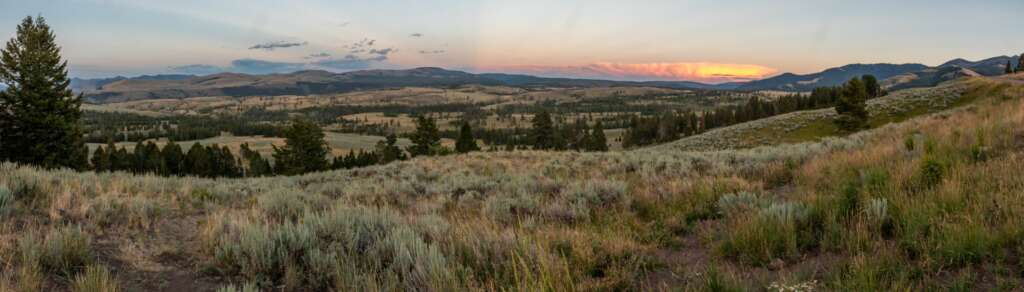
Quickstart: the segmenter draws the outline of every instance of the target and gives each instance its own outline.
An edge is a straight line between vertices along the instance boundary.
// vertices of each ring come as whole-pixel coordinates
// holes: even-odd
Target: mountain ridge
[[[999,56],[977,61],[956,58],[934,67],[914,63],[900,64],[881,63],[867,64],[857,63],[826,69],[820,72],[807,74],[786,73],[755,81],[712,84],[689,81],[621,81],[596,79],[558,78],[519,74],[495,73],[473,73],[436,67],[422,67],[407,69],[374,69],[337,73],[320,70],[308,70],[285,73],[258,75],[226,72],[202,76],[188,75],[146,75],[130,78],[121,76],[99,79],[72,79],[72,88],[91,101],[100,103],[163,98],[183,98],[205,96],[253,96],[331,94],[363,90],[417,86],[432,87],[457,86],[468,84],[525,87],[592,87],[643,86],[679,89],[756,91],[763,90],[806,92],[818,87],[837,86],[852,78],[868,74],[876,76],[886,88],[892,90],[933,86],[939,83],[965,76],[991,76],[1003,74],[1007,60],[1016,66],[1017,56]]]

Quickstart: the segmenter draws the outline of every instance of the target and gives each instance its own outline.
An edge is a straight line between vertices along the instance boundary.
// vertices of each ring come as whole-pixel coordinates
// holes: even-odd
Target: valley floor
[[[497,152],[417,159],[380,166],[291,177],[217,180],[44,170],[7,164],[0,165],[0,291],[78,290],[97,291],[117,285],[126,291],[367,291],[393,290],[448,291],[481,290],[548,291],[665,290],[669,291],[946,290],[1018,290],[1024,287],[1024,98],[1024,85],[1003,79],[975,78],[935,89],[903,92],[944,105],[923,111],[900,109],[896,123],[844,137],[813,137],[815,141],[738,150],[691,152],[672,145],[609,153]]]

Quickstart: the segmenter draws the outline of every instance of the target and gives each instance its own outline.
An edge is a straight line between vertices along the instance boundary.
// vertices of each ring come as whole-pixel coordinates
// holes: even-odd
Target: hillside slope
[[[841,134],[832,122],[837,115],[833,108],[817,110],[795,112],[712,130],[705,133],[683,138],[677,141],[654,147],[661,147],[687,151],[700,151],[720,149],[749,148],[758,146],[811,141],[830,136],[836,136]],[[995,79],[976,77],[947,83],[935,87],[900,90],[867,102],[867,108],[870,113],[869,127],[878,127],[888,123],[898,122],[917,116],[946,110],[969,103],[986,92],[979,84],[1003,79]]]
[[[290,177],[216,180],[52,171],[0,164],[0,212],[0,290],[64,290],[78,274],[72,285],[115,283],[129,291],[212,291],[226,283],[281,290],[585,291],[602,290],[759,290],[792,287],[852,291],[909,290],[1012,290],[1024,287],[1020,279],[1024,204],[1024,83],[999,79],[976,78],[961,84],[973,97],[968,108],[910,120],[846,137],[734,151],[688,152],[665,147],[606,153],[497,152],[419,159],[379,166]]]

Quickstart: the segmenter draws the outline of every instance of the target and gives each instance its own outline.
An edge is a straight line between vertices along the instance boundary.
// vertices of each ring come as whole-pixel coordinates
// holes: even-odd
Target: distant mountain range
[[[854,77],[870,74],[876,76],[889,90],[933,86],[941,82],[965,76],[989,76],[1003,74],[1007,60],[1016,65],[1017,57],[1001,56],[975,62],[959,59],[952,60],[936,67],[930,67],[920,64],[853,64],[804,75],[787,73],[765,79],[741,83],[708,84],[686,81],[653,81],[643,82],[541,77],[528,75],[491,73],[477,74],[431,67],[426,67],[403,70],[368,70],[339,73],[316,70],[302,71],[286,74],[253,75],[233,73],[222,73],[204,76],[182,75],[158,75],[129,78],[119,77],[100,79],[72,79],[72,88],[94,102],[115,102],[144,99],[197,97],[202,96],[259,96],[324,94],[341,93],[361,90],[418,86],[436,87],[455,86],[470,84],[527,87],[579,87],[646,86],[683,89],[726,90],[741,90],[745,91],[768,90],[798,92],[809,91],[817,87],[836,86]]]

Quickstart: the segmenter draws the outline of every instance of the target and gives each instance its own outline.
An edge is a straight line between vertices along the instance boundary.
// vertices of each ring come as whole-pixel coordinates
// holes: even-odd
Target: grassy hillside
[[[698,151],[733,148],[747,148],[759,146],[814,141],[824,138],[843,135],[835,125],[833,120],[838,116],[833,108],[796,112],[712,130],[702,134],[684,138],[672,143],[659,146],[667,149]],[[970,103],[978,98],[994,95],[1010,86],[1008,80],[977,77],[946,83],[934,87],[901,90],[867,102],[867,108],[870,113],[869,127],[875,128],[891,123],[901,122],[910,118],[951,109]],[[1011,92],[1007,94],[1017,94],[1021,92]]]
[[[967,94],[928,102],[927,110],[903,109],[880,121],[900,121],[911,114],[969,104],[956,110],[884,126],[851,136],[752,149],[702,152],[679,151],[675,146],[606,153],[501,152],[419,159],[356,170],[328,172],[295,177],[220,180],[46,171],[4,163],[0,172],[0,290],[33,291],[118,285],[126,290],[233,291],[257,287],[267,290],[531,290],[579,291],[610,290],[773,290],[808,287],[827,290],[1020,290],[1024,241],[1024,85],[989,78],[938,88]],[[873,102],[872,113],[896,103]],[[932,100],[933,94],[921,94],[921,100]]]

